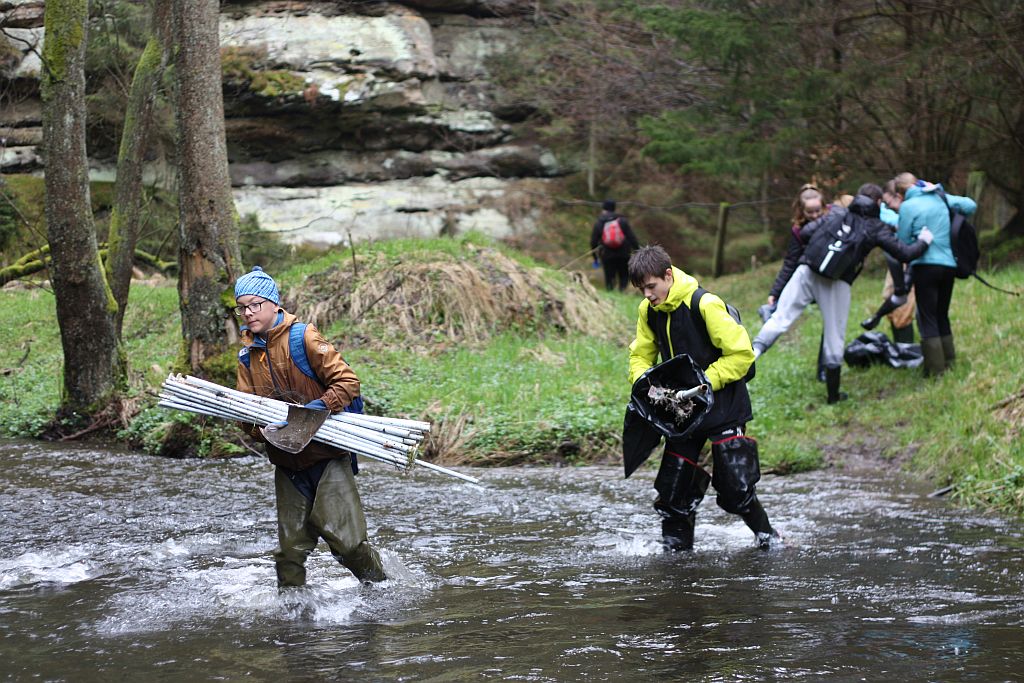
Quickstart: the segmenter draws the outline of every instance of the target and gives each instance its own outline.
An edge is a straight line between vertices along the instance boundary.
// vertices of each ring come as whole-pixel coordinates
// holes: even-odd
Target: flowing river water
[[[309,588],[279,596],[270,555],[276,537],[271,466],[256,457],[222,461],[178,461],[72,446],[6,440],[0,482],[0,672],[8,680],[353,680],[456,681],[475,679],[545,681],[588,680],[787,680],[1020,681],[1024,675],[1024,537],[1017,523],[959,509],[944,500],[928,498],[926,485],[878,473],[854,474],[831,471],[764,479],[760,487],[763,502],[787,541],[783,549],[759,552],[743,524],[718,510],[710,495],[700,510],[695,552],[668,556],[660,551],[658,522],[651,508],[653,472],[645,469],[624,482],[620,470],[605,467],[478,470],[486,491],[424,471],[407,476],[370,462],[358,478],[370,528],[391,580],[365,588],[334,562],[323,543],[310,559]]]

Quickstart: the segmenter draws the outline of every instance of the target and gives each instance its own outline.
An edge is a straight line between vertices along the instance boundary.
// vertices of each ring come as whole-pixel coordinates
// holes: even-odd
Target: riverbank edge
[[[748,431],[760,441],[762,470],[780,474],[823,467],[852,468],[902,468],[932,481],[936,487],[953,486],[953,495],[963,504],[991,507],[1020,515],[1024,510],[1024,462],[1018,442],[1024,411],[1024,397],[1007,388],[1024,386],[1024,358],[1009,341],[1024,337],[1022,318],[1006,298],[972,281],[958,282],[953,311],[955,330],[989,329],[990,335],[958,335],[959,361],[947,375],[925,383],[916,372],[879,367],[844,371],[844,387],[853,399],[833,406],[824,405],[824,388],[813,378],[813,359],[820,334],[820,317],[810,314],[758,363],[758,376],[750,387],[756,418]],[[618,463],[619,429],[628,387],[624,385],[625,349],[631,335],[637,295],[601,292],[600,296],[621,313],[622,342],[587,340],[586,353],[601,357],[581,384],[594,396],[612,394],[613,399],[557,414],[535,416],[543,436],[528,443],[515,443],[518,433],[498,430],[489,441],[470,447],[473,457],[455,453],[441,461],[474,466],[521,464],[577,465]],[[134,397],[142,405],[152,402],[156,387],[166,374],[167,349],[176,348],[176,293],[171,282],[136,288],[130,331],[133,367],[141,368]],[[45,376],[59,373],[59,359],[47,361],[38,348],[53,350],[56,339],[51,297],[36,290],[2,293],[11,301],[19,299],[16,312],[27,324],[3,332],[0,368],[18,367],[1,378],[4,393],[17,392],[26,382],[11,383],[11,375]],[[478,374],[487,375],[489,362],[504,363],[518,351],[536,371],[524,379],[534,382],[551,375],[576,373],[567,358],[581,349],[566,339],[505,336],[494,342],[505,350],[487,347],[466,351],[479,365]],[[380,411],[421,417],[426,413],[441,417],[436,421],[453,426],[463,418],[463,432],[473,430],[483,418],[460,406],[456,396],[437,406],[402,405],[402,395],[387,386],[410,377],[382,372],[369,355],[353,352],[348,360],[367,374],[366,385],[377,391]],[[185,438],[200,438],[208,444],[197,453],[211,458],[245,452],[217,444],[236,440],[233,425],[192,424],[189,419],[151,410],[138,412],[128,429],[100,435],[153,453],[143,442],[156,422],[178,424]],[[746,312],[745,324],[752,335],[760,325],[754,313],[778,265],[773,263],[750,272],[701,282]],[[25,419],[34,407],[22,400],[4,403],[0,416],[9,436],[37,436],[41,412],[53,415],[54,402],[36,402],[35,418]],[[876,305],[878,288],[870,268],[855,287],[847,338],[856,336],[860,312]],[[1015,290],[1024,286],[1024,268],[1011,265],[992,274],[995,283]],[[452,369],[451,350],[415,358],[417,366],[443,365],[441,374]],[[286,286],[331,263],[331,259],[281,275]],[[427,369],[410,379],[431,383],[438,378]],[[401,366],[402,352],[396,349],[386,361]],[[453,451],[465,446],[458,434],[449,437]],[[332,257],[339,264],[350,256],[342,251]]]

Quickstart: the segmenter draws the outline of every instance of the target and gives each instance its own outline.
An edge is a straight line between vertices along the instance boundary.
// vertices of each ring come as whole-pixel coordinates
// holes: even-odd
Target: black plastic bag
[[[653,367],[636,380],[632,388],[630,401],[626,410],[623,433],[623,455],[626,478],[648,458],[663,436],[670,439],[684,438],[696,429],[712,407],[714,400],[709,381],[700,366],[686,354],[680,354],[671,359]],[[682,421],[665,407],[656,405],[649,399],[648,393],[652,386],[676,390],[689,389],[703,384],[709,387],[706,393],[692,396],[693,410],[689,417]]]
[[[884,333],[873,331],[862,334],[845,347],[844,360],[850,367],[865,367],[875,364],[884,364],[894,368],[916,368],[924,362],[920,344],[893,343]]]

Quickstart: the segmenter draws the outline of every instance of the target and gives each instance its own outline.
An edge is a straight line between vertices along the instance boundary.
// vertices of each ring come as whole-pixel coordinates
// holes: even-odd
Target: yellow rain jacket
[[[690,310],[690,303],[698,285],[698,280],[673,266],[673,282],[665,301],[654,307],[644,298],[639,305],[635,339],[630,345],[629,368],[630,383],[634,382],[647,370],[655,365],[659,358],[664,361],[681,353],[687,353],[702,366],[715,393],[715,404],[702,426],[723,428],[750,421],[752,414],[744,379],[755,358],[749,336],[744,327],[732,318],[721,298],[707,291],[699,300],[699,317],[706,329],[706,336]],[[662,327],[656,331],[654,325]]]

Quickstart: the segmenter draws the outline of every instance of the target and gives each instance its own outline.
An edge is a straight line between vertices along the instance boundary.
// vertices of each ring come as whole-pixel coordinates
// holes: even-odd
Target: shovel
[[[280,426],[274,423],[260,430],[268,443],[288,453],[295,454],[303,450],[309,443],[330,414],[330,410],[322,410],[295,405],[288,405],[287,422]]]

